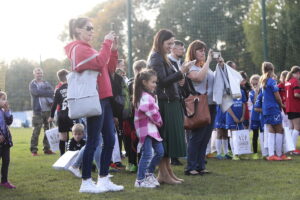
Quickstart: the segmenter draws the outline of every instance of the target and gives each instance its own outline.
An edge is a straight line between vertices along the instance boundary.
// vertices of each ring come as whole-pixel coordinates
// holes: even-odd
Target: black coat
[[[158,79],[158,83],[156,92],[157,92],[158,99],[171,101],[180,99],[180,97],[178,89],[178,81],[179,81],[184,78],[183,73],[182,75],[181,71],[176,72],[173,68],[172,66],[165,62],[163,58],[159,53],[155,52],[150,56],[150,58],[148,62],[148,67],[156,71]]]

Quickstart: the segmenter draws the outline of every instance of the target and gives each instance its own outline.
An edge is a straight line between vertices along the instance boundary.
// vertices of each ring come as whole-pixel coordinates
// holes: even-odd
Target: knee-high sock
[[[228,154],[228,139],[226,138],[227,139],[222,139],[223,149],[224,154]]]
[[[283,139],[283,134],[281,133],[276,133],[276,143],[275,141],[276,147],[276,155],[280,157],[281,156],[282,156]]]
[[[218,155],[222,153],[222,140],[220,139],[216,139],[216,147],[217,153]]]
[[[259,138],[260,142],[261,152],[262,156],[267,156],[268,154],[268,152],[266,148],[264,148],[264,133],[262,132],[260,133],[259,134]]]
[[[274,156],[275,139],[275,133],[268,133],[268,150],[269,156]]]
[[[60,140],[59,145],[60,153],[62,156],[65,152],[65,143],[67,142]]]
[[[292,135],[295,148],[296,150],[297,148],[296,149],[297,146],[297,142],[299,134],[299,131],[295,129],[292,130]]]

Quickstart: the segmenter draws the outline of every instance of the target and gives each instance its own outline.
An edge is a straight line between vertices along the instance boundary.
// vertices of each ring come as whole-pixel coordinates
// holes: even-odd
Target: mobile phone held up
[[[212,52],[212,55],[213,59],[219,59],[217,58],[221,57],[221,52]]]
[[[112,29],[110,30],[116,32],[115,27],[115,23],[111,23],[110,28]]]

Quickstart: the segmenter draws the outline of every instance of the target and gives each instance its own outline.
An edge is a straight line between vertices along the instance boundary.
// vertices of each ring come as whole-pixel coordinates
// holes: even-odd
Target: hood
[[[74,41],[70,43],[64,47],[66,54],[69,59],[71,58],[71,54],[72,50],[75,46],[79,44],[84,45],[88,47],[90,47],[90,46],[89,44],[85,42],[80,40],[75,40],[77,41]]]

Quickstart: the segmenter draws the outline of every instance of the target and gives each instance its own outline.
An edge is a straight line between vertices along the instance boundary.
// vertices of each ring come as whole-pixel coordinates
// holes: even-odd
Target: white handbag
[[[239,130],[235,131],[232,131],[233,144],[234,148],[234,154],[239,155],[246,154],[250,154],[252,153],[251,148],[249,132],[249,130]]]
[[[91,70],[85,70],[81,73],[74,71],[70,72],[67,76],[68,87],[67,92],[68,111],[68,115],[71,119],[75,119],[100,115],[102,114],[102,112],[99,95],[97,89],[97,79],[99,72]],[[76,45],[72,51],[72,65],[73,71],[77,67],[88,62],[97,56],[97,53],[91,57],[84,60],[75,66],[75,59]]]

